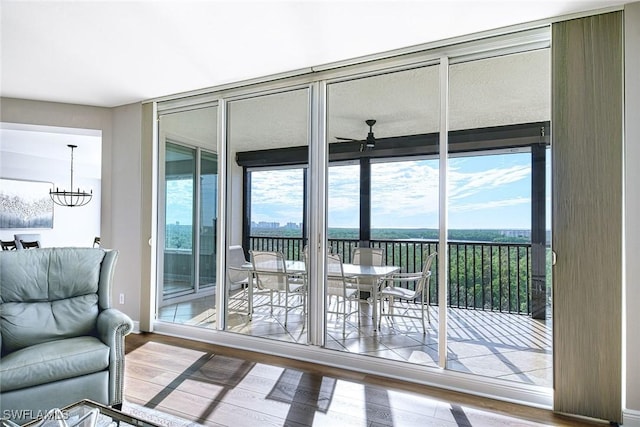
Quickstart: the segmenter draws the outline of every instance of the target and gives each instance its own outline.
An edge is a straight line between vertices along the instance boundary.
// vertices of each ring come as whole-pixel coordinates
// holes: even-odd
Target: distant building
[[[257,223],[253,222],[252,223],[252,227],[261,228],[275,229],[280,228],[280,223],[278,222],[271,222],[261,221]]]
[[[531,231],[526,229],[518,229],[516,230],[502,230],[501,229],[500,234],[507,237],[529,238],[531,237]]]

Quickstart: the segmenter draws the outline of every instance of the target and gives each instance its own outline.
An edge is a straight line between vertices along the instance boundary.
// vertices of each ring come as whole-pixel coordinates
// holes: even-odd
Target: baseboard
[[[135,333],[138,334],[141,332],[140,327],[140,322],[138,321],[133,321],[133,328],[131,332],[131,333]]]
[[[640,411],[636,410],[624,409],[623,412],[623,425],[626,427],[640,427]]]

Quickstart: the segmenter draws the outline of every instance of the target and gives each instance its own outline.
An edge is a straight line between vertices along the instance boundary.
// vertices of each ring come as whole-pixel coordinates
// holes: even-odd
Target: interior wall
[[[133,246],[121,245],[129,243],[127,236],[131,234],[139,235],[139,229],[135,228],[140,219],[139,202],[132,204],[129,191],[136,192],[140,185],[139,168],[134,167],[134,171],[128,170],[134,164],[140,150],[140,116],[136,114],[135,107],[124,107],[117,109],[9,98],[0,98],[0,118],[1,122],[100,130],[102,135],[101,205],[100,222],[100,233],[103,247],[118,249],[120,253],[114,276],[113,294],[116,298],[115,305],[135,320],[139,320],[139,305],[135,307],[135,300],[125,305],[117,305],[117,297],[120,293],[139,292],[140,282],[130,277],[140,278],[139,258],[132,262],[130,253],[137,254],[140,246],[137,241]],[[115,127],[118,131],[117,154],[114,155],[114,115],[119,122]],[[131,220],[122,220],[123,215]],[[117,226],[114,228],[114,218]]]
[[[49,183],[49,187],[69,189],[70,167],[70,149],[65,145],[71,143],[79,145],[74,157],[74,188],[79,187],[86,191],[92,190],[93,195],[91,202],[85,206],[72,208],[53,205],[53,228],[20,228],[0,229],[0,240],[7,241],[13,240],[15,234],[39,234],[42,247],[91,247],[95,236],[100,236],[101,202],[100,159],[88,153],[86,148],[93,145],[96,152],[100,152],[101,139],[99,131],[81,131],[77,133],[71,130],[49,127],[9,126],[0,130],[0,178]],[[38,196],[49,199],[46,189]],[[62,150],[67,157],[63,160],[59,155]]]
[[[113,232],[111,245],[120,251],[116,273],[118,287],[113,296],[118,308],[125,312],[136,321],[140,321],[140,311],[142,284],[142,253],[143,247],[140,240],[142,225],[142,148],[141,144],[142,136],[142,105],[138,103],[113,108],[113,117],[112,167],[114,172],[111,177],[113,190],[109,214],[112,221]],[[119,296],[124,294],[124,304],[119,305]]]
[[[140,308],[139,327],[141,331],[153,332],[153,323],[155,319],[154,310],[156,297],[155,274],[156,259],[152,242],[156,237],[156,203],[154,190],[155,186],[155,156],[156,148],[155,109],[153,103],[142,104],[141,131],[141,220],[139,236],[141,279],[140,297],[141,301]]]
[[[640,312],[637,308],[640,300],[640,264],[636,259],[640,251],[640,192],[636,190],[640,177],[640,122],[640,75],[640,2],[625,5],[624,13],[625,17],[625,156],[625,244],[626,318],[624,319],[626,326],[626,397],[625,408],[635,412],[634,414],[625,413],[625,425],[640,426],[640,362],[638,356],[640,352],[640,335],[637,330],[640,323]],[[634,423],[627,422],[632,414]]]

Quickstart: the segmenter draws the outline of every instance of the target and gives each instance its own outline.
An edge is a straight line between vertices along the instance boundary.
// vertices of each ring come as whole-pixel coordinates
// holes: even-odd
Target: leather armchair
[[[0,416],[22,414],[24,418],[16,421],[28,421],[29,416],[41,415],[49,409],[61,407],[86,398],[112,406],[122,405],[123,396],[124,364],[124,337],[132,330],[133,324],[128,316],[111,307],[111,286],[118,252],[97,248],[45,248],[22,251],[0,251]]]

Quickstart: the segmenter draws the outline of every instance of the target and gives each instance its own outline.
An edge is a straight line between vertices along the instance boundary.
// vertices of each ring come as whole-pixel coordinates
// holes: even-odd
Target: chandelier
[[[78,146],[70,144],[67,146],[71,148],[71,156],[70,191],[59,190],[57,186],[55,191],[51,190],[49,192],[51,198],[55,204],[67,207],[77,207],[86,205],[92,200],[92,191],[89,193],[82,191],[78,187],[77,191],[73,191],[73,150]]]

